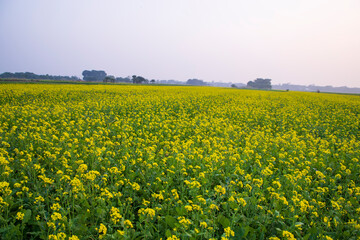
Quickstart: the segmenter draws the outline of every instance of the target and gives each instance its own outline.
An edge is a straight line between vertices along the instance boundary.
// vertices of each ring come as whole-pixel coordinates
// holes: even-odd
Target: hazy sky
[[[123,77],[136,74],[149,79],[173,79],[185,81],[190,78],[197,78],[205,81],[238,82],[244,83],[259,77],[273,79],[273,84],[284,83],[360,87],[360,0],[196,0],[0,0],[0,72],[20,72],[27,71],[39,74],[66,75],[76,75],[80,77],[83,70],[88,69],[105,70],[107,74]]]

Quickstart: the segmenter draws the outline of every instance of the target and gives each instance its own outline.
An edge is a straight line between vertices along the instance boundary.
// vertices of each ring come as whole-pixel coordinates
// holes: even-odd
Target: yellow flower
[[[301,201],[300,202],[300,208],[301,212],[307,212],[308,207],[309,209],[309,204],[307,200],[303,200]]]
[[[58,240],[58,237],[56,235],[50,234],[52,235],[49,235],[48,239],[51,240]]]
[[[220,195],[224,195],[226,193],[226,189],[220,185],[216,185],[218,186],[215,186],[214,190],[216,190],[214,191],[220,194]]]
[[[58,203],[54,203],[51,207],[52,210],[54,211],[58,211],[60,209],[60,205]]]
[[[147,205],[151,202],[144,199],[143,200],[142,204],[146,206],[149,206]]]
[[[122,217],[121,213],[120,215],[120,210],[114,207],[112,207],[110,211],[110,214],[111,220],[114,224],[118,224],[116,223],[120,222],[120,220]]]
[[[175,236],[177,235],[172,235],[172,236],[167,238],[166,240],[181,240]]]
[[[55,223],[53,222],[49,222],[51,221],[47,222],[47,225],[50,229],[55,230],[56,228]]]
[[[62,215],[60,213],[56,212],[55,212],[51,215],[51,219],[54,221],[58,221],[56,220],[62,219]]]
[[[58,233],[57,236],[58,240],[65,240],[66,238],[66,234],[62,232]]]
[[[245,200],[242,198],[237,198],[238,203],[242,206],[245,207],[247,205],[246,200]]]
[[[225,235],[227,237],[231,237],[235,235],[234,232],[235,231],[232,231],[230,227],[228,227],[224,229]]]
[[[133,226],[130,220],[126,220],[125,219],[124,224],[127,228],[133,228]]]
[[[9,186],[11,185],[7,182],[0,182],[0,193],[2,192],[5,196],[8,195],[10,195],[12,191]]]
[[[213,204],[211,204],[210,207],[211,210],[219,210],[219,207],[217,205]]]
[[[22,220],[23,220],[25,214],[21,212],[18,212],[16,216],[16,219],[21,221]]]
[[[188,205],[186,205],[185,208],[188,212],[191,212],[193,210],[192,206]]]
[[[281,188],[282,185],[281,184],[279,181],[273,181],[272,184],[274,187]]]
[[[207,226],[208,226],[206,222],[200,222],[200,227],[207,228]]]
[[[329,228],[331,225],[330,219],[328,217],[324,217],[324,220],[323,218],[324,223],[326,223]]]
[[[287,231],[282,231],[282,235],[285,239],[290,240],[296,240],[296,239],[293,234]]]
[[[140,209],[139,209],[138,213],[141,214],[145,216],[145,215],[151,218],[152,219],[154,218],[155,214],[156,214],[154,209],[150,208],[145,208],[147,209],[142,208]]]
[[[105,225],[101,223],[99,228],[98,231],[99,235],[100,234],[99,238],[101,239],[106,235],[107,231],[107,229]]]
[[[191,226],[191,221],[188,219],[182,216],[177,218],[179,219],[178,220],[180,224],[181,224],[187,229],[190,224]]]
[[[171,192],[173,196],[174,201],[175,200],[179,199],[179,196],[176,189],[172,189]]]
[[[82,164],[78,167],[77,172],[81,173],[85,173],[83,172],[87,171],[88,167],[86,164]]]
[[[133,190],[138,191],[140,190],[140,185],[139,184],[135,182],[135,183],[132,184],[132,186]]]

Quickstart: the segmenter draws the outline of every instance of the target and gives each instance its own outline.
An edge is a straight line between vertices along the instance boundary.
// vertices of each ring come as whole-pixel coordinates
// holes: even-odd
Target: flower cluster
[[[359,132],[360,100],[358,96],[344,95],[228,89],[204,87],[112,85],[0,84],[0,239],[207,239],[356,239],[360,234],[360,136]]]

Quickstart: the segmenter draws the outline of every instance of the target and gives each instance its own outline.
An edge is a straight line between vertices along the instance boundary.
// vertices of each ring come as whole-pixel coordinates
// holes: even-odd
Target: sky
[[[83,70],[104,70],[107,74],[122,77],[137,75],[150,79],[178,80],[185,81],[190,78],[195,78],[210,82],[223,82],[246,83],[257,78],[271,78],[273,84],[287,83],[305,85],[337,86],[360,87],[360,0],[354,0],[183,0],[12,0],[0,0],[0,72],[33,72],[37,74],[64,75],[75,75],[80,77]]]

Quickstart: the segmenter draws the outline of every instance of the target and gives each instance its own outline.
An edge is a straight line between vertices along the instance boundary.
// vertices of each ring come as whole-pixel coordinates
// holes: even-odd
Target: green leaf
[[[229,227],[231,223],[230,220],[222,215],[219,215],[217,219],[217,220],[224,228]]]
[[[180,215],[181,216],[186,214],[186,210],[183,206],[181,207],[176,207],[176,210],[179,216]]]
[[[30,209],[27,209],[24,214],[24,217],[22,222],[25,224],[26,223],[30,220],[32,212]]]
[[[1,225],[7,225],[7,222],[9,222],[9,219],[5,219],[1,214],[0,217],[0,221]]]
[[[308,240],[311,235],[311,233],[309,233],[303,237],[303,240]]]
[[[165,237],[169,237],[168,238],[172,236],[172,234],[170,230],[168,229],[167,228],[165,235],[167,236]]]
[[[9,226],[5,226],[5,227],[0,228],[0,233],[3,233],[9,230],[10,229]]]
[[[106,212],[103,208],[99,207],[97,208],[96,209],[96,214],[101,218],[103,218],[106,214]]]
[[[175,225],[177,222],[175,218],[169,215],[168,214],[165,218],[165,222],[172,228],[175,228]]]
[[[236,228],[234,230],[236,239],[242,239],[246,237],[248,235],[250,228],[249,226],[242,226],[238,227],[234,227]]]
[[[239,208],[239,205],[237,203],[233,202],[229,202],[229,206],[233,209]]]

